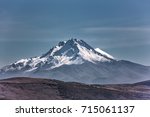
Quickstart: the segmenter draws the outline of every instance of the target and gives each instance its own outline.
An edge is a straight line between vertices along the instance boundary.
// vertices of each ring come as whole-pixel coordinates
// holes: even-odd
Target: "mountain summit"
[[[59,67],[63,65],[81,64],[82,64],[86,61],[94,63],[102,61],[101,62],[109,61],[114,60],[109,55],[103,52],[97,51],[94,49],[92,47],[82,40],[73,39],[69,39],[71,40],[59,42],[58,45],[50,49],[47,53],[42,55],[42,56],[26,59],[22,59],[8,66],[4,67],[3,71],[17,70],[21,70],[26,71],[26,72],[35,70],[43,66],[46,68],[44,69],[53,69],[57,67]]]
[[[46,53],[41,56],[31,58],[23,59],[22,59],[4,67],[0,70],[0,77],[4,78],[16,76],[21,76],[40,77],[51,78],[59,80],[68,81],[73,81],[87,83],[98,83],[102,84],[109,83],[125,83],[136,82],[149,79],[148,78],[148,76],[150,72],[150,68],[145,66],[126,61],[120,60],[122,61],[115,60],[114,57],[105,52],[98,48],[95,49],[82,40],[74,39],[69,39],[71,40],[59,42],[58,45],[52,48]]]
[[[88,61],[94,63],[98,61],[111,61],[112,59],[112,57],[106,56],[109,54],[105,54],[101,52],[97,51],[85,42],[83,40],[71,39],[70,40],[61,42],[59,42],[59,44],[51,49],[49,49],[51,50],[42,56],[40,57],[43,58],[50,58],[52,57],[55,62],[56,63],[54,67],[60,66],[66,64],[70,65],[71,64],[81,64],[85,61]]]

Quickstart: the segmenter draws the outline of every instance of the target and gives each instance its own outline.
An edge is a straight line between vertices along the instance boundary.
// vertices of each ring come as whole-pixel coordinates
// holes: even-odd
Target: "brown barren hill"
[[[66,82],[54,80],[46,79],[34,78],[18,77],[16,78],[12,78],[0,80],[0,99],[3,100],[63,100],[91,100],[110,100],[115,99],[113,100],[122,99],[126,99],[124,100],[133,99],[150,99],[150,81],[140,82],[142,83],[131,84],[101,85],[91,85],[78,83],[72,82]]]

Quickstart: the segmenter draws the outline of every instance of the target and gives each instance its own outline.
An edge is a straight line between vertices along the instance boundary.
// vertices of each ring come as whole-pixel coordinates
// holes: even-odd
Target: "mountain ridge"
[[[58,67],[65,64],[80,64],[84,63],[84,61],[94,62],[97,61],[106,61],[113,60],[113,59],[108,57],[107,54],[102,54],[90,46],[85,42],[83,40],[71,39],[67,41],[65,41],[59,42],[58,45],[52,48],[46,53],[41,56],[28,58],[29,59],[22,59],[10,65],[12,65],[15,69],[15,65],[18,69],[18,70],[25,66],[26,64],[30,65],[27,67],[35,68],[36,66],[44,64],[44,62],[48,62],[54,65],[48,66],[52,68]],[[17,66],[18,64],[18,67]]]
[[[0,70],[0,77],[3,78],[22,76],[29,77],[36,77],[51,78],[55,79],[69,82],[72,81],[85,83],[90,84],[98,83],[100,84],[131,83],[137,82],[150,79],[149,78],[150,72],[150,67],[145,66],[128,61],[114,59],[114,57],[103,51],[99,49],[95,49],[82,40],[74,39],[69,39],[71,40],[59,42],[58,45],[52,48],[46,53],[41,56],[31,58],[27,59],[22,59],[4,67]]]

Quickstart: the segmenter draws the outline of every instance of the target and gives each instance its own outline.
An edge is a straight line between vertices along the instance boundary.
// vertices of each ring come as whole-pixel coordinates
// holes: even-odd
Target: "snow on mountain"
[[[97,61],[110,61],[110,59],[113,59],[108,57],[106,58],[104,54],[99,52],[99,53],[96,51],[90,46],[82,40],[72,39],[67,41],[61,42],[58,44],[59,45],[53,48],[47,53],[40,58],[47,57],[52,57],[56,60],[53,61],[58,61],[56,62],[63,64],[61,65],[66,64],[81,64],[85,61],[88,61],[94,63]]]
[[[95,49],[95,50],[103,55],[108,57],[109,58],[114,59],[114,57],[109,54],[98,48]]]
[[[22,59],[4,67],[0,70],[0,77],[3,78],[14,77],[19,76],[40,77],[47,78],[51,78],[64,81],[72,81],[93,84],[97,83],[100,84],[129,83],[133,83],[145,80],[149,80],[150,72],[150,67],[148,67],[138,64],[127,61],[119,60],[115,60],[114,57],[105,52],[98,48],[95,49],[82,40],[73,39],[69,39],[71,40],[59,42],[58,45],[52,48],[46,53],[41,56],[29,58],[27,59]]]
[[[18,70],[22,70],[26,72],[28,72],[33,71],[46,64],[47,64],[50,66],[46,68],[48,69],[55,69],[53,68],[59,67],[63,65],[81,64],[82,64],[86,61],[88,61],[94,63],[98,61],[104,62],[107,61],[112,61],[110,60],[114,58],[113,57],[107,54],[103,51],[96,51],[90,46],[85,42],[83,40],[71,39],[70,40],[61,42],[59,42],[59,44],[51,49],[45,54],[41,56],[27,59],[22,59],[14,63],[3,68],[3,69],[5,72],[9,71]]]

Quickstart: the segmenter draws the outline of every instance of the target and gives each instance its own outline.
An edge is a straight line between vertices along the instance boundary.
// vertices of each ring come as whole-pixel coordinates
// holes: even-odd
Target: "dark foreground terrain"
[[[134,84],[114,85],[87,85],[78,83],[57,81],[58,80],[40,79],[30,78],[26,78],[20,77],[22,78],[13,78],[5,80],[0,80],[0,100],[4,99],[5,100],[10,99],[23,100],[23,99],[27,100],[31,100],[35,99],[39,100],[58,99],[73,99],[80,100],[78,99],[94,100],[99,99],[97,100],[115,99],[113,100],[120,99],[150,99],[150,81],[147,81]]]

